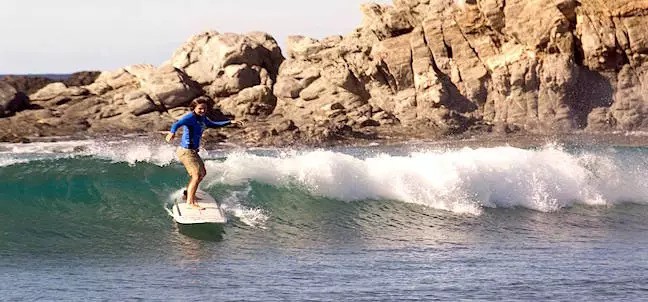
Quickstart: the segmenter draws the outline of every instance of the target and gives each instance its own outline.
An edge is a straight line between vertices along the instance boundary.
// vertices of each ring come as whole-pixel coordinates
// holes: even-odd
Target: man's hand
[[[168,133],[166,137],[166,141],[167,143],[171,143],[174,139],[175,137],[175,133]]]

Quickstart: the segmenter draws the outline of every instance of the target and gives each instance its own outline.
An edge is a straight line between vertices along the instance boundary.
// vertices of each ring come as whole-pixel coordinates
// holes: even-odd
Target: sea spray
[[[249,185],[241,190],[231,190],[228,195],[222,196],[220,198],[221,202],[221,206],[225,212],[233,216],[246,225],[261,228],[265,228],[265,224],[269,218],[263,209],[244,206],[241,202],[249,196],[251,189]]]
[[[145,138],[133,139],[109,140],[105,141],[99,140],[48,142],[24,144],[0,144],[0,156],[6,154],[5,156],[29,155],[30,159],[50,158],[64,158],[84,156],[93,157],[109,160],[115,162],[125,162],[133,165],[138,162],[146,162],[158,165],[166,165],[175,160],[175,147],[162,141],[153,140]]]
[[[648,191],[643,183],[645,173],[629,174],[620,168],[620,163],[604,154],[572,154],[553,144],[540,149],[533,150],[508,147],[422,151],[403,156],[384,154],[363,158],[330,151],[289,152],[277,157],[261,156],[242,152],[230,154],[225,161],[211,161],[208,166],[212,180],[233,185],[252,180],[277,186],[299,186],[312,194],[347,201],[385,199],[420,204],[452,212],[478,214],[486,207],[523,207],[544,212],[556,211],[574,204],[604,205],[622,202],[639,202],[648,199]],[[628,192],[621,187],[633,187],[633,192]],[[594,161],[602,165],[590,164]]]
[[[169,144],[165,144],[157,141],[128,141],[124,140],[119,142],[98,142],[90,145],[83,149],[82,154],[96,156],[121,162],[126,162],[132,165],[138,162],[146,162],[153,163],[157,165],[166,165],[175,160],[175,147]]]

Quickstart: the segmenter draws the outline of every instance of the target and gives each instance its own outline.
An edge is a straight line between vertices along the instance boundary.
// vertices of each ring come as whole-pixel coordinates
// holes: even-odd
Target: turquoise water
[[[174,148],[161,143],[134,138],[111,142],[86,141],[0,145],[0,300],[118,300],[329,301],[532,300],[587,301],[608,299],[638,301],[648,293],[648,185],[645,180],[648,149],[601,146],[552,146],[525,150],[511,147],[451,149],[421,145],[389,147],[341,148],[330,150],[261,150],[225,148],[203,151],[208,172],[202,188],[220,200],[230,221],[221,228],[179,229],[166,211],[187,180],[183,167],[174,160]]]

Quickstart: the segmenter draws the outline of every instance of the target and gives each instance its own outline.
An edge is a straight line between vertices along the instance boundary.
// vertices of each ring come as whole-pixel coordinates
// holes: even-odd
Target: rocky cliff
[[[192,37],[161,66],[137,65],[102,73],[90,85],[74,86],[54,82],[25,97],[14,87],[0,85],[0,106],[9,117],[0,119],[0,139],[11,140],[32,136],[145,132],[166,130],[173,120],[185,112],[187,103],[197,96],[206,95],[213,99],[216,112],[246,122],[245,127],[223,131],[230,140],[259,145],[286,144],[293,142],[316,143],[350,138],[411,137],[434,137],[447,134],[488,132],[567,133],[577,131],[604,132],[648,129],[648,0],[507,0],[394,0],[391,6],[367,4],[360,7],[365,18],[357,30],[345,36],[333,36],[320,40],[299,36],[288,37],[283,54],[273,37],[261,32],[242,34],[207,32]]]

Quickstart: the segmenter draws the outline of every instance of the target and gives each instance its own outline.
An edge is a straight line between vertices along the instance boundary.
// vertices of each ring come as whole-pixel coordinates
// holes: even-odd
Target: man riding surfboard
[[[211,101],[206,97],[200,97],[195,99],[190,103],[189,107],[191,111],[182,117],[172,125],[170,130],[165,140],[170,143],[174,140],[176,131],[183,127],[183,133],[181,141],[176,153],[179,159],[186,169],[190,177],[187,187],[186,203],[194,207],[201,208],[196,201],[196,192],[200,183],[206,175],[206,170],[203,161],[198,153],[203,132],[207,128],[217,128],[226,126],[232,124],[231,120],[217,121],[213,121],[206,117],[208,105]]]

